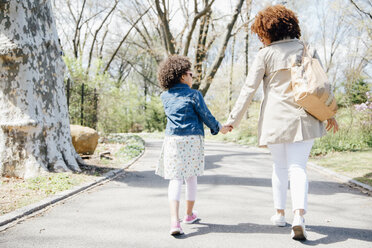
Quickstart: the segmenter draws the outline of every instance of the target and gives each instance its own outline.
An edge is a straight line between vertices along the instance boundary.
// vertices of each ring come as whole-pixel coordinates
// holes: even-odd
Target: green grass
[[[58,192],[71,189],[73,187],[84,182],[84,178],[80,176],[69,173],[50,173],[47,175],[42,175],[35,178],[25,180],[24,182],[16,186],[17,188],[22,189],[26,189],[34,191],[37,191],[42,194],[47,195],[52,195]]]
[[[114,143],[123,144],[123,145],[114,155],[115,158],[121,163],[127,162],[133,158],[137,157],[141,154],[145,147],[145,145],[144,141],[141,137],[137,135],[123,134],[108,134],[104,139],[106,143]]]
[[[372,149],[366,149],[368,150],[353,152],[338,152],[328,153],[327,155],[323,156],[314,157],[310,158],[310,161],[339,173],[347,176],[364,183],[368,184],[372,186]]]
[[[100,176],[112,168],[120,168],[126,162],[141,154],[144,149],[144,143],[143,139],[136,135],[118,134],[113,135],[109,135],[106,140],[109,143],[120,144],[120,148],[114,155],[114,160],[101,159],[95,168],[95,166],[84,166],[80,167],[84,170],[80,173],[50,173],[26,180],[18,179],[14,179],[0,178],[0,198],[3,202],[0,209],[0,215],[10,212],[22,207],[39,201],[47,197],[55,194],[59,192],[72,189],[73,187],[89,181],[93,181],[95,176]],[[98,154],[102,151],[97,150],[94,154]],[[97,167],[100,169],[96,171]]]
[[[368,113],[360,113],[353,110],[345,108],[338,109],[338,112],[336,118],[339,124],[339,131],[335,134],[328,132],[327,135],[319,139],[316,139],[312,150],[311,155],[324,155],[328,153],[334,152],[351,151],[362,151],[367,149],[372,148],[372,130],[371,123],[364,124],[365,120],[368,116],[367,117]]]
[[[237,128],[230,132],[225,135],[221,134],[215,135],[211,135],[209,129],[205,129],[205,138],[208,140],[213,140],[227,142],[232,142],[243,145],[249,145],[253,146],[257,145],[257,132],[260,106],[260,102],[253,102],[250,106],[248,111],[248,115],[244,116],[238,128]],[[222,125],[224,120],[220,120]]]

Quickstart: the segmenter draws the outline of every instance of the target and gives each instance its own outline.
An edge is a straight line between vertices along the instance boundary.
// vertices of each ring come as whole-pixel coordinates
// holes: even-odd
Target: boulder
[[[70,125],[72,140],[73,146],[74,146],[77,153],[82,154],[93,154],[95,150],[98,143],[99,136],[96,130],[95,130],[91,128],[78,125]]]

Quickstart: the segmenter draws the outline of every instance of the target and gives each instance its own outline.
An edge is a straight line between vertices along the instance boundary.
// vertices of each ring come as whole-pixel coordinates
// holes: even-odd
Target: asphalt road
[[[107,248],[114,247],[187,247],[191,248],[200,247],[286,247],[353,247],[357,248],[372,247],[372,197],[337,182],[332,178],[308,169],[310,183],[308,209],[306,217],[309,239],[304,242],[295,241],[290,238],[290,225],[293,217],[290,207],[290,194],[288,197],[286,214],[288,223],[286,227],[276,227],[271,225],[270,218],[273,213],[271,187],[271,165],[270,154],[265,150],[211,142],[206,142],[206,174],[198,179],[198,194],[195,209],[199,212],[200,222],[190,225],[182,225],[186,235],[175,238],[169,235],[169,218],[167,196],[167,181],[155,175],[154,171],[161,147],[162,140],[147,140],[146,153],[126,173],[105,184],[80,194],[57,205],[38,216],[31,218],[0,233],[0,248],[55,247],[103,247]],[[181,212],[185,211],[183,198]]]

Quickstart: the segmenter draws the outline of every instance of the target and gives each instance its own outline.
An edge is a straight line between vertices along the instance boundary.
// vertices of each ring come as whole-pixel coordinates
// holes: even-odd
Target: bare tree
[[[371,12],[368,12],[361,8],[354,0],[350,0],[350,1],[359,12],[363,14],[368,16],[371,20],[372,19],[372,15]],[[372,3],[370,1],[366,1],[366,5],[367,3],[370,7],[371,9],[372,7]]]
[[[123,43],[125,42],[129,35],[132,30],[142,18],[150,9],[152,7],[150,6],[147,10],[143,12],[131,26],[127,32],[123,37],[114,51],[111,56],[105,67],[104,72],[106,72],[109,68],[112,62],[119,51]]]
[[[187,32],[183,53],[186,57],[189,53],[191,41],[194,36],[194,31],[198,22],[199,22],[199,31],[196,40],[195,68],[194,69],[196,75],[196,79],[193,88],[198,89],[205,95],[208,90],[217,71],[220,66],[224,56],[227,45],[232,35],[233,28],[241,11],[244,0],[238,0],[231,19],[227,24],[226,30],[222,36],[222,40],[217,54],[210,68],[203,73],[203,64],[205,61],[207,52],[215,38],[212,38],[210,43],[208,43],[208,32],[209,32],[212,20],[211,13],[212,15],[212,7],[215,0],[203,0],[203,6],[200,12],[198,8],[198,2],[194,0],[194,11],[191,15],[185,14],[188,16],[193,16],[190,27]],[[175,54],[179,49],[176,48],[176,42],[169,25],[170,21],[168,8],[165,0],[155,0],[156,12],[159,18],[161,25],[161,33],[164,43],[165,50],[170,54]]]
[[[318,18],[320,25],[320,30],[322,46],[322,52],[324,63],[324,68],[328,74],[332,71],[333,76],[331,81],[335,88],[337,74],[340,67],[334,64],[334,60],[338,50],[343,41],[343,38],[347,36],[348,32],[350,31],[350,27],[346,24],[345,16],[342,12],[342,9],[338,8],[331,10],[329,4],[324,7],[318,9]],[[318,0],[319,5],[323,4]]]
[[[95,43],[97,39],[98,34],[104,25],[105,23],[114,11],[116,8],[119,2],[118,0],[115,0],[115,3],[111,9],[104,18],[98,28],[95,30],[92,42],[91,43],[91,47],[89,52],[88,63],[86,71],[87,75],[89,72],[89,71],[92,59],[93,51]],[[102,46],[101,50],[102,48],[103,50],[103,45]],[[103,44],[103,42],[101,43]]]
[[[80,171],[77,161],[82,161],[72,146],[66,97],[64,90],[64,67],[54,19],[52,14],[50,1],[7,1],[1,5],[0,12],[2,16],[6,16],[9,25],[1,25],[0,30],[4,37],[0,45],[0,61],[3,66],[0,69],[1,76],[0,91],[0,172],[2,176],[13,176],[27,178],[53,170],[58,172],[65,171]]]
[[[252,0],[247,0],[246,3],[246,13],[245,32],[245,76],[249,75],[248,74],[249,68],[249,33],[249,28],[248,24],[251,22],[250,18],[252,6]]]
[[[243,5],[244,0],[238,0],[238,2],[235,8],[234,13],[230,21],[227,25],[227,27],[225,33],[223,37],[223,40],[220,46],[219,51],[212,64],[206,73],[206,77],[204,79],[202,83],[203,84],[201,89],[200,90],[204,96],[206,94],[218,69],[224,57],[226,48],[229,40],[231,38],[231,34],[235,23],[242,8],[242,3]]]

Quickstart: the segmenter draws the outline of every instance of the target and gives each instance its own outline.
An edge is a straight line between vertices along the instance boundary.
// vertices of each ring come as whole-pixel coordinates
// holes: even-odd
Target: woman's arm
[[[234,128],[238,126],[243,116],[246,112],[252,100],[254,95],[262,80],[265,73],[265,69],[264,52],[262,48],[257,55],[250,69],[247,77],[245,83],[242,88],[239,96],[233,108],[225,125],[232,125]]]

